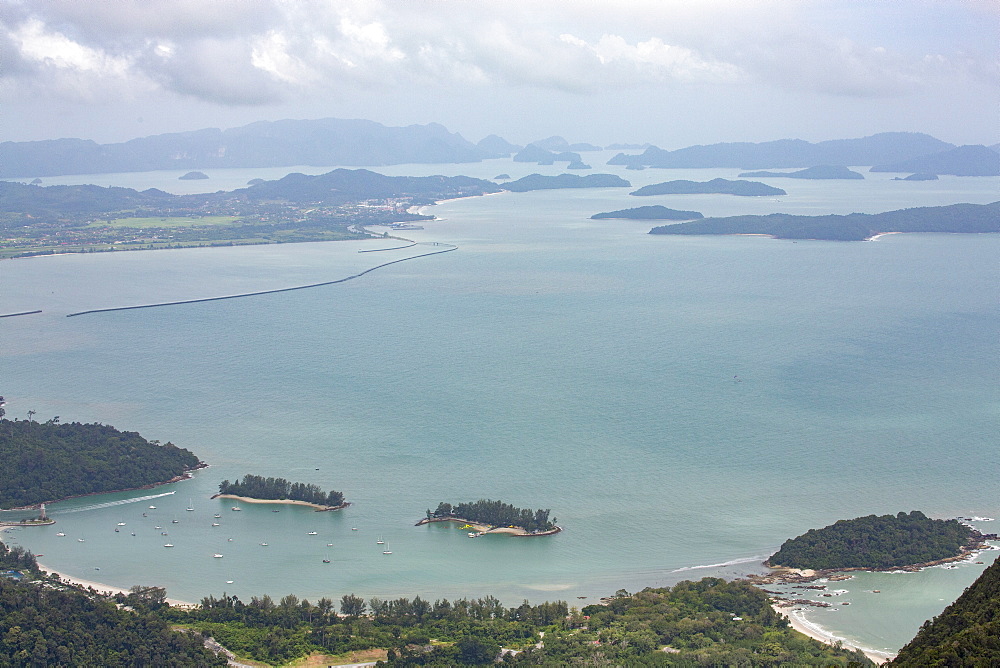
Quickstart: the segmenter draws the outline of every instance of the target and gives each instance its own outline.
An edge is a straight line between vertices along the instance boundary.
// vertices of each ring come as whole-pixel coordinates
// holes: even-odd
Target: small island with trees
[[[694,220],[704,218],[703,214],[697,211],[677,210],[658,205],[651,205],[595,214],[590,217],[595,220],[608,219],[660,220]]]
[[[283,478],[266,477],[249,474],[234,482],[223,480],[219,486],[219,492],[211,498],[228,498],[250,503],[275,503],[312,506],[319,511],[339,510],[350,505],[344,498],[343,493],[338,491],[325,492],[318,486],[314,484],[289,481]]]
[[[964,558],[971,552],[983,547],[987,537],[973,528],[954,520],[931,519],[919,511],[894,515],[873,515],[840,521],[821,529],[812,529],[797,537],[786,541],[765,563],[768,567],[819,570],[885,570],[896,569],[915,570],[923,567]]]
[[[754,181],[732,180],[718,178],[705,182],[699,182],[687,180],[676,180],[644,186],[630,193],[631,196],[651,196],[669,194],[727,194],[739,196],[762,196],[787,195],[785,190]]]
[[[442,501],[434,511],[427,509],[425,518],[417,522],[416,526],[437,522],[461,522],[474,530],[469,537],[476,537],[489,533],[503,533],[519,536],[540,536],[556,534],[562,530],[556,523],[556,518],[549,519],[550,509],[539,510],[522,509],[498,500],[481,499],[474,502],[468,502],[455,505]]]

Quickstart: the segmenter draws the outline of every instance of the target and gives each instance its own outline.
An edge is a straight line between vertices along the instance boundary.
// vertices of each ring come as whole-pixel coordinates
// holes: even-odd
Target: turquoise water
[[[498,596],[509,604],[558,598],[585,605],[622,587],[631,590],[707,575],[753,572],[787,538],[845,517],[917,509],[938,517],[1000,514],[994,447],[1000,406],[997,389],[1000,318],[1000,235],[891,235],[870,243],[795,242],[753,237],[661,237],[648,235],[649,223],[588,220],[593,213],[643,204],[725,213],[878,211],[919,205],[995,201],[1000,179],[942,178],[939,182],[895,183],[885,174],[860,182],[774,182],[791,193],[782,199],[694,196],[630,199],[626,189],[510,193],[443,203],[427,209],[441,218],[407,237],[458,244],[459,251],[392,265],[348,283],[253,298],[65,318],[67,312],[284,287],[333,279],[428,248],[358,254],[384,244],[374,241],[45,257],[0,263],[0,313],[42,309],[42,314],[0,320],[0,375],[10,417],[100,421],[189,448],[212,466],[188,481],[152,490],[65,501],[49,508],[58,525],[9,533],[56,571],[117,585],[159,584],[174,598],[196,602],[205,594],[396,597]],[[930,571],[921,607],[850,607],[837,611],[837,632],[872,647],[897,647],[972,581],[975,568]],[[455,526],[412,526],[429,506],[486,497],[551,511],[567,531],[545,540],[492,536],[471,540]],[[246,473],[279,476],[344,491],[353,506],[339,513],[245,505],[209,499],[221,480]],[[404,174],[520,175],[554,169],[494,160],[480,165],[395,167],[382,172]],[[673,178],[734,178],[737,170],[621,170],[637,186]],[[174,176],[122,175],[120,183],[171,188]],[[258,176],[253,170],[225,170],[217,177],[233,183]],[[889,614],[900,623],[873,631],[872,619]]]

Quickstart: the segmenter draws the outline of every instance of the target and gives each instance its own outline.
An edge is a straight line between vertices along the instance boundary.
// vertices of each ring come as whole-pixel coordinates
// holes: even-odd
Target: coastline
[[[772,601],[771,606],[777,614],[785,618],[793,629],[824,644],[833,645],[840,642],[844,648],[859,650],[878,665],[882,664],[896,657],[894,653],[870,649],[850,642],[845,639],[835,635],[822,627],[806,619],[802,612],[790,606],[780,606]]]
[[[300,505],[315,508],[317,512],[341,510],[351,505],[349,502],[345,502],[338,506],[329,506],[297,500],[287,499],[259,499],[229,494],[216,494],[209,498],[214,499],[220,498],[237,500],[241,502],[253,504],[269,504],[292,505]]]
[[[536,537],[553,535],[562,531],[562,527],[556,526],[552,529],[542,532],[531,533],[521,527],[496,527],[462,518],[454,517],[449,517],[445,518],[424,518],[417,522],[414,526],[422,526],[430,523],[441,522],[455,522],[464,524],[471,528],[478,534],[497,534],[501,533],[519,537]]]
[[[178,482],[192,478],[192,472],[203,469],[208,468],[209,464],[200,461],[197,466],[187,469],[182,473],[168,480],[149,484],[138,487],[94,492],[83,494],[73,495],[53,500],[49,500],[35,504],[26,506],[7,509],[0,509],[0,512],[31,510],[38,509],[43,504],[51,504],[73,499],[99,495],[137,491],[152,489],[161,486]]]
[[[51,576],[56,576],[65,583],[87,589],[92,589],[103,595],[110,596],[121,593],[126,595],[129,593],[128,589],[63,574],[56,572],[50,567],[38,562],[38,566],[39,570],[46,572]],[[197,607],[197,605],[192,603],[167,597],[166,602],[173,606],[184,607]]]

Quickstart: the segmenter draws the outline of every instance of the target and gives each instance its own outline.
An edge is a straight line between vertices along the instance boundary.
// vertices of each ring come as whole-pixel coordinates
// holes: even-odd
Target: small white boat
[[[64,537],[66,534],[62,532],[58,532],[56,535],[59,537]]]
[[[149,509],[156,509],[156,506],[155,505],[151,505],[150,504]]]
[[[227,580],[226,583],[227,584],[231,584],[235,581],[231,580]]]
[[[241,508],[237,506],[234,506],[230,509],[233,511],[241,511]]]
[[[322,559],[323,563],[331,563],[329,559]]]
[[[356,527],[352,527],[351,531],[352,530],[353,531],[357,531],[358,529]]]
[[[78,538],[78,542],[85,542],[85,539],[81,538]]]
[[[333,544],[328,542],[327,547],[333,547]]]
[[[166,548],[170,548],[174,547],[174,545],[169,543],[164,544],[165,549]]]
[[[173,518],[172,523],[179,523],[179,520],[175,519],[174,520]]]
[[[218,553],[217,553],[213,555],[213,558],[223,558],[223,555]]]
[[[268,543],[266,542],[262,542],[261,541],[260,546],[268,546]]]
[[[126,523],[124,522],[120,522],[116,525],[119,526],[126,526]]]
[[[221,518],[221,514],[217,513],[212,516],[215,518]]]
[[[187,507],[186,506],[186,511],[192,511],[194,510],[192,501],[193,500],[189,499],[189,503]]]
[[[162,526],[157,526],[159,525],[153,527],[158,530],[162,529]]]
[[[218,523],[212,523],[212,526],[215,527],[220,526],[220,524]]]
[[[311,531],[310,533],[309,531],[307,535],[317,535],[317,532],[315,531]]]
[[[378,545],[384,544],[384,541],[382,537],[380,536],[376,541]]]

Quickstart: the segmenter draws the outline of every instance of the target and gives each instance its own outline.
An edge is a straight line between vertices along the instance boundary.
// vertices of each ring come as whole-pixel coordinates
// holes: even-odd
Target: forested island
[[[503,189],[515,192],[524,192],[547,189],[583,188],[622,187],[631,187],[631,183],[613,174],[591,174],[584,176],[569,174],[562,174],[554,176],[545,176],[537,174],[532,174],[502,185]]]
[[[758,182],[738,180],[734,181],[721,178],[717,178],[706,182],[699,182],[687,180],[677,180],[644,186],[629,194],[633,196],[649,196],[669,194],[727,194],[741,196],[756,196],[787,195],[786,191]]]
[[[926,666],[1000,666],[1000,568],[1000,561],[994,561],[961,596],[938,616],[924,624],[914,639],[901,649],[893,663],[906,668],[922,668]]]
[[[205,466],[192,452],[169,443],[148,441],[137,433],[120,431],[114,427],[100,424],[60,423],[58,416],[46,421],[0,419],[0,509],[31,506],[77,496],[142,488],[183,479],[190,471]]]
[[[938,520],[929,518],[919,511],[894,515],[873,515],[840,521],[821,529],[813,529],[795,538],[785,541],[779,550],[765,562],[766,566],[818,570],[845,569],[862,569],[881,570],[915,566],[963,556],[969,551],[983,544],[982,534],[956,520]]]
[[[266,501],[296,502],[317,507],[322,510],[336,510],[347,506],[342,492],[336,491],[325,492],[318,486],[314,484],[289,481],[283,478],[266,477],[248,474],[240,480],[233,482],[224,479],[219,486],[219,493],[211,498],[237,498],[249,501],[259,500]]]
[[[918,172],[964,176],[993,176],[1000,175],[1000,153],[988,147],[980,145],[965,145],[927,155],[919,156],[890,163],[875,164],[870,171],[875,172]]]
[[[792,172],[754,171],[738,173],[739,178],[749,177],[780,177],[802,179],[824,180],[829,179],[841,179],[864,180],[863,175],[843,166],[815,166],[801,170]]]
[[[699,212],[671,209],[660,205],[651,205],[595,214],[590,219],[625,219],[648,220],[688,220],[701,219],[705,216]]]
[[[863,214],[806,216],[787,214],[753,215],[713,218],[652,228],[649,234],[708,235],[756,234],[782,239],[802,239],[856,241],[865,240],[885,233],[1000,233],[1000,201],[984,205],[964,204],[906,209],[876,214]]]
[[[480,533],[512,533],[516,535],[551,535],[562,530],[556,524],[556,518],[549,519],[550,510],[534,510],[518,508],[500,501],[481,499],[474,502],[468,502],[455,505],[442,501],[434,511],[426,510],[426,517],[416,524],[418,526],[432,522],[449,521],[460,522],[475,526]]]

